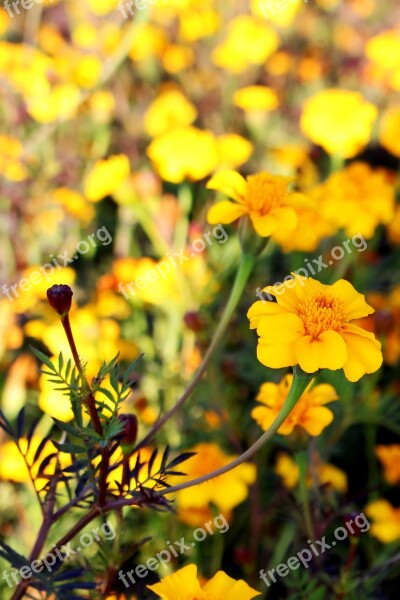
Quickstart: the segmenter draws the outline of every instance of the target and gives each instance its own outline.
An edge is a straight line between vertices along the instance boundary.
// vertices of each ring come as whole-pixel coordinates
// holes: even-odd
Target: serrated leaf
[[[80,445],[69,443],[63,443],[61,444],[57,442],[53,441],[52,442],[57,449],[61,452],[65,453],[76,454],[86,453],[87,452],[87,448],[79,446]]]
[[[73,436],[79,435],[78,434],[78,430],[74,427],[71,425],[57,419],[53,417],[54,422],[59,428]]]
[[[194,452],[187,452],[181,454],[170,462],[167,466],[167,469],[171,469],[192,457],[196,455],[196,453]]]
[[[56,370],[53,364],[48,356],[47,356],[42,352],[31,346],[31,350],[36,357],[50,369],[53,373],[57,371]]]

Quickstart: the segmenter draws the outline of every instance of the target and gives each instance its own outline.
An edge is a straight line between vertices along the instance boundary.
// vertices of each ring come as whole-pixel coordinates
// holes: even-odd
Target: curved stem
[[[190,396],[204,374],[207,368],[211,358],[219,344],[224,334],[234,312],[241,297],[246,284],[253,268],[255,260],[253,256],[243,254],[241,260],[229,299],[220,322],[216,330],[211,343],[194,377],[182,395],[171,409],[164,414],[155,424],[147,435],[143,438],[134,451],[145,446],[163,426],[182,406]]]
[[[283,406],[271,426],[250,448],[237,458],[225,466],[193,480],[162,490],[158,495],[165,495],[198,485],[230,471],[246,461],[254,455],[278,430],[290,413],[309,384],[314,374],[299,373],[295,367],[294,372],[294,376],[291,388]]]

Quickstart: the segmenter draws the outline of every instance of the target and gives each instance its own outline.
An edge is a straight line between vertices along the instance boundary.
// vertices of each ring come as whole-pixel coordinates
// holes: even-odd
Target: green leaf
[[[54,422],[59,428],[73,436],[75,436],[79,435],[77,429],[71,425],[57,419],[53,417]]]
[[[56,372],[56,369],[48,356],[47,356],[43,353],[32,346],[31,345],[31,350],[36,357],[43,363],[54,373]]]
[[[87,448],[78,446],[79,445],[69,443],[65,443],[61,444],[57,442],[53,441],[52,442],[57,449],[61,452],[65,453],[76,454],[86,453],[87,452]]]

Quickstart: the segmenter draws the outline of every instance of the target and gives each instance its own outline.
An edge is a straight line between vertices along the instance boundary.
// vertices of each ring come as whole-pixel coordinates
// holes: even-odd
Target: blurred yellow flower
[[[385,31],[371,38],[367,41],[365,49],[367,56],[374,66],[377,71],[378,78],[382,79],[388,83],[396,90],[400,90],[400,31],[394,29]]]
[[[50,123],[59,120],[63,121],[73,118],[76,114],[81,98],[81,94],[79,89],[74,83],[59,83],[50,89],[49,93],[36,95],[34,94],[27,98],[27,109],[29,113],[34,119],[40,123]]]
[[[115,107],[115,100],[114,96],[110,91],[106,90],[100,90],[93,93],[88,100],[88,105],[90,109],[92,115],[95,120],[102,123],[106,123],[112,118]]]
[[[348,158],[356,155],[367,145],[370,139],[373,124],[377,116],[377,110],[374,105],[366,101],[360,93],[337,89],[326,89],[309,98],[304,105],[300,123],[303,133],[315,143],[320,145],[330,154]]]
[[[195,9],[192,8],[181,13],[180,18],[180,37],[186,42],[194,42],[202,38],[214,35],[218,30],[220,23],[220,14],[212,8],[205,6],[197,5]]]
[[[53,202],[62,206],[65,211],[72,216],[78,218],[84,224],[89,224],[92,220],[94,216],[94,207],[78,192],[64,187],[62,188],[57,188],[51,192],[51,198]]]
[[[72,77],[74,82],[80,87],[87,89],[94,87],[99,82],[102,72],[102,62],[96,55],[83,55],[77,59],[77,63],[74,67]]]
[[[102,16],[106,15],[112,12],[117,9],[120,0],[87,0],[87,3],[90,9],[95,15]]]
[[[379,140],[383,147],[397,157],[400,157],[400,104],[396,104],[388,107],[384,112],[381,119],[379,131]]]
[[[0,171],[1,175],[10,180],[16,182],[24,180],[28,175],[27,170],[22,161],[23,151],[23,147],[20,141],[9,136],[4,135],[0,135]]]
[[[396,245],[400,244],[400,205],[396,205],[394,216],[390,223],[388,225],[388,237],[391,242]]]
[[[216,141],[219,157],[219,166],[229,169],[236,168],[242,165],[248,161],[253,152],[253,145],[245,138],[237,134],[226,134],[218,137]]]
[[[74,416],[71,407],[71,402],[69,396],[63,394],[62,392],[55,389],[55,384],[50,382],[48,375],[41,374],[39,383],[40,389],[38,404],[42,411],[52,417],[65,422],[70,421]],[[57,357],[52,357],[53,362],[57,363]]]
[[[388,224],[394,216],[395,196],[394,184],[390,179],[389,173],[383,169],[374,169],[365,163],[355,162],[344,169],[333,174],[323,183],[319,193],[321,198],[319,209],[323,217],[339,228],[343,228],[350,237],[359,234],[367,238],[372,238],[379,223]]]
[[[125,181],[129,177],[130,171],[130,166],[128,157],[123,154],[112,156],[104,160],[97,161],[85,178],[84,187],[84,194],[91,202],[97,202],[116,191]]]
[[[391,484],[395,485],[400,483],[400,444],[393,444],[391,445],[378,445],[375,450],[376,454],[380,461],[383,467],[386,480]]]
[[[284,2],[276,2],[269,0],[251,0],[251,7],[252,11],[256,16],[263,17],[271,21],[280,28],[288,28],[293,22],[297,14],[304,5],[304,0],[287,0]]]
[[[190,564],[174,573],[163,578],[160,583],[146,586],[163,600],[249,600],[261,594],[247,585],[243,580],[235,580],[231,578],[223,571],[218,571],[215,576],[202,587],[198,578],[196,565]]]
[[[133,38],[132,36],[133,43],[129,53],[131,59],[138,62],[153,57],[160,57],[162,54],[167,44],[167,36],[162,28],[150,23],[143,22],[138,24],[137,22]]]
[[[277,303],[261,301],[255,302],[247,312],[251,328],[256,328],[259,336],[257,351],[258,361],[271,368],[279,368],[298,365],[307,373],[314,373],[323,368],[334,370],[343,368],[346,378],[351,381],[358,381],[365,373],[373,373],[379,369],[383,361],[380,343],[375,339],[374,335],[351,323],[354,319],[358,319],[373,313],[374,309],[367,304],[363,295],[358,293],[349,282],[342,279],[331,285],[324,285],[314,279],[297,276],[287,279],[284,283],[266,287],[264,291],[276,296]]]
[[[312,380],[290,414],[281,426],[277,432],[283,435],[290,435],[296,427],[302,427],[310,436],[318,436],[333,421],[333,413],[323,405],[339,399],[335,390],[330,384],[320,384],[312,387],[314,380]],[[262,384],[256,399],[261,405],[253,409],[251,413],[254,420],[266,431],[270,427],[283,406],[292,385],[293,375],[287,374],[278,385],[270,382]]]
[[[217,506],[222,512],[229,511],[246,499],[249,493],[249,487],[256,479],[256,466],[250,463],[244,463],[233,470],[198,486],[179,491],[176,495],[176,502],[179,510],[208,507],[211,503]],[[236,456],[227,456],[216,443],[201,443],[189,450],[197,454],[185,462],[184,472],[191,479],[202,476],[231,462]]]
[[[238,172],[226,170],[219,172],[211,178],[207,184],[207,188],[219,191],[231,197],[235,202],[224,201],[219,202],[208,211],[207,219],[210,224],[229,224],[244,215],[248,215],[257,233],[263,237],[268,237],[281,227],[292,230],[296,227],[298,220],[296,211],[294,207],[299,205],[304,199],[302,194],[288,191],[288,187],[294,178],[279,176],[275,176],[268,173],[260,173],[248,176],[245,180]]]
[[[331,464],[318,462],[314,468],[315,472],[312,474],[308,471],[306,482],[309,487],[313,487],[316,476],[319,487],[328,486],[341,493],[346,493],[348,485],[347,477],[346,473],[337,467]],[[299,484],[300,474],[299,468],[295,461],[286,453],[280,452],[277,456],[275,469],[275,473],[282,478],[285,486],[289,489],[293,489]]]
[[[151,103],[144,116],[144,128],[147,134],[153,137],[159,136],[176,128],[190,125],[197,118],[197,111],[195,107],[185,96],[179,89],[170,89],[163,92]]]
[[[212,56],[213,60],[216,65],[233,73],[243,73],[250,65],[261,65],[277,48],[279,44],[279,36],[271,26],[263,20],[247,15],[241,15],[229,22],[227,36],[224,42],[223,42],[214,49]]]
[[[235,105],[241,108],[245,111],[271,111],[278,107],[279,103],[277,93],[271,88],[265,86],[253,85],[237,90],[234,94],[233,101]]]
[[[212,172],[218,164],[218,150],[215,136],[209,131],[204,131],[191,126],[174,130],[157,138],[148,146],[147,153],[159,174],[164,180],[179,184],[186,179],[193,180],[201,180]]]
[[[377,538],[383,543],[390,543],[400,540],[400,508],[394,508],[386,499],[382,499],[371,502],[364,509],[365,514],[373,521],[370,528],[370,534]]]
[[[179,73],[192,65],[196,59],[192,48],[176,44],[169,44],[164,51],[161,58],[164,69],[169,73],[174,74]]]

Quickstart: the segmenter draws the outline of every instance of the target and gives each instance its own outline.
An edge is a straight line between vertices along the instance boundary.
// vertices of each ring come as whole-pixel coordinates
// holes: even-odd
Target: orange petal
[[[340,334],[332,330],[328,330],[319,335],[317,339],[307,336],[300,338],[295,344],[296,355],[298,363],[303,370],[308,373],[313,373],[322,368],[327,368],[331,370],[336,370],[342,368],[346,361],[347,357],[347,352],[346,345]]]

